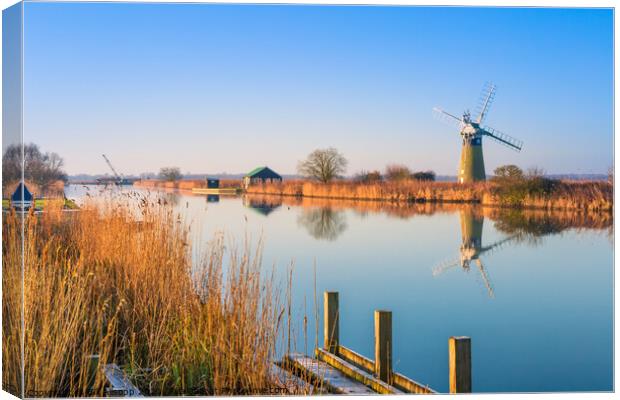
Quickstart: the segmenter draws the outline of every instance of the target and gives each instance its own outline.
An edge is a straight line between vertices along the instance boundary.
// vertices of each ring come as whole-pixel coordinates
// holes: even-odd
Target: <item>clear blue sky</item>
[[[433,169],[439,174],[455,175],[461,143],[456,129],[433,118],[432,106],[439,106],[457,114],[468,108],[474,109],[483,84],[490,80],[498,85],[498,94],[487,119],[488,125],[525,141],[523,152],[516,153],[488,140],[484,145],[487,174],[500,164],[514,163],[523,167],[540,166],[550,173],[604,173],[613,163],[613,12],[609,9],[553,9],[220,5],[194,4],[26,3],[25,12],[24,140],[63,155],[69,174],[109,172],[100,154],[106,153],[118,169],[127,174],[157,170],[162,166],[177,165],[185,172],[246,172],[259,165],[268,165],[282,173],[295,173],[297,162],[315,148],[334,146],[350,160],[348,174],[364,169],[383,169],[387,163],[404,163],[415,169]]]

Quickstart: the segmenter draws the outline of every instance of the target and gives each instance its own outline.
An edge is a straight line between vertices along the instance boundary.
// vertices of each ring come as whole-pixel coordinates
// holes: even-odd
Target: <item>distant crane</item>
[[[119,174],[113,166],[110,161],[105,154],[102,154],[102,156],[114,175],[114,179],[113,180],[104,178],[100,178],[97,180],[101,183],[109,183],[111,182],[117,185],[130,185],[132,184],[129,180],[125,178],[120,174]]]
[[[495,97],[496,87],[493,83],[488,83],[483,89],[480,103],[478,109],[478,116],[474,121],[469,111],[464,112],[462,118],[457,117],[449,113],[438,108],[434,108],[436,115],[440,116],[445,121],[455,124],[459,127],[462,140],[462,148],[458,176],[458,183],[468,183],[476,181],[484,181],[486,178],[482,148],[482,137],[487,136],[515,151],[520,151],[523,145],[522,141],[500,132],[488,126],[482,126],[483,121],[489,110],[491,104]]]

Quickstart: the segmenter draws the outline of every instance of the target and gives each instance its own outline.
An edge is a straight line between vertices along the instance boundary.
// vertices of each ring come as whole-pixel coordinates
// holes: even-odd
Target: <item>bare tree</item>
[[[297,168],[299,173],[304,176],[325,183],[327,183],[340,176],[345,173],[348,162],[343,155],[338,152],[335,148],[329,148],[325,149],[318,149],[311,153],[306,160],[300,161]]]
[[[23,172],[25,180],[33,182],[45,190],[53,183],[59,180],[67,182],[67,175],[63,169],[64,163],[63,159],[56,153],[42,153],[38,146],[33,143],[23,145]],[[2,157],[3,175],[2,181],[4,187],[8,184],[21,180],[22,176],[22,146],[15,144],[7,147]]]
[[[168,181],[176,181],[181,179],[182,175],[179,167],[162,167],[159,172],[159,178]]]

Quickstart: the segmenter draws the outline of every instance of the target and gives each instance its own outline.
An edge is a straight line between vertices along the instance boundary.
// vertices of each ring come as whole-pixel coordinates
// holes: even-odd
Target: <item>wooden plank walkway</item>
[[[377,394],[373,390],[362,383],[353,380],[349,378],[341,372],[326,363],[301,354],[292,353],[286,356],[285,361],[289,363],[300,372],[308,374],[307,378],[309,378],[314,382],[319,382],[329,392],[339,394],[368,395]]]
[[[433,389],[393,370],[392,365],[392,312],[385,310],[376,310],[374,314],[375,326],[374,332],[375,346],[375,360],[371,359],[341,345],[339,338],[339,299],[338,292],[324,292],[324,341],[323,348],[315,348],[315,358],[297,354],[292,354],[285,357],[288,367],[292,365],[294,373],[298,374],[301,379],[310,379],[316,385],[323,385],[329,392],[347,394],[438,394]],[[471,393],[471,338],[458,336],[449,338],[449,371],[450,393]]]
[[[315,386],[310,383],[305,381],[274,363],[270,364],[270,377],[274,384],[280,388],[282,392],[274,393],[272,394],[289,395],[311,395],[321,393]]]
[[[197,194],[205,194],[226,195],[235,195],[241,192],[241,188],[192,188],[192,193]]]

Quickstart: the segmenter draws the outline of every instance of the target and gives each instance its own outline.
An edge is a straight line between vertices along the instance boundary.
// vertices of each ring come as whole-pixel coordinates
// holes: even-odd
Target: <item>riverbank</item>
[[[134,182],[134,186],[137,187],[151,189],[173,189],[185,191],[190,191],[193,189],[201,189],[207,187],[205,180],[189,180],[167,181],[152,179],[147,180],[141,180]],[[229,179],[231,180],[219,180],[219,188],[241,188],[241,181]]]
[[[324,184],[307,181],[287,181],[276,183],[250,186],[245,193],[255,194],[348,200],[417,203],[474,203],[486,206],[535,209],[610,212],[613,208],[613,186],[607,182],[597,181],[553,181],[552,185],[541,190],[537,187],[531,188],[525,185],[504,185],[494,182],[485,182],[470,184],[459,184],[455,182],[423,182],[408,180],[397,182],[362,183],[346,181]]]

